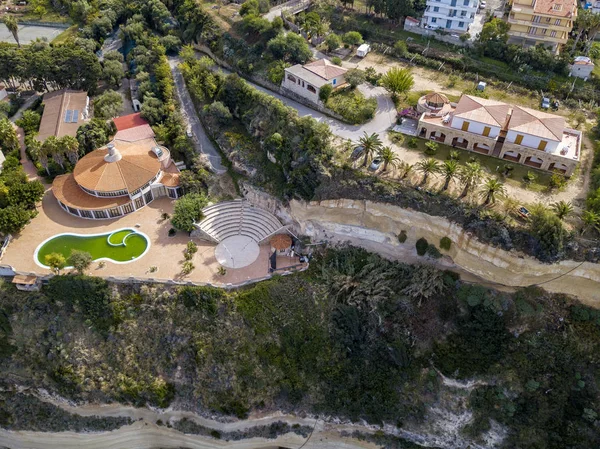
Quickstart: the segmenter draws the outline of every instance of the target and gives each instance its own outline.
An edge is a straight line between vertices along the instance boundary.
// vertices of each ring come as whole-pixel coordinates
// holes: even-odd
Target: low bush
[[[398,240],[400,243],[404,243],[407,239],[407,232],[404,230],[402,230],[398,236]]]
[[[416,250],[418,255],[423,257],[426,253],[428,249],[429,245],[428,241],[424,238],[421,238],[417,240],[416,245]]]
[[[424,153],[431,156],[436,154],[439,146],[437,142],[431,141],[427,141],[425,144],[426,149],[425,149]]]
[[[450,250],[452,243],[451,239],[450,238],[446,236],[447,237],[443,237],[440,241],[440,248],[446,251]]]
[[[377,100],[373,98],[366,99],[360,91],[356,90],[343,90],[338,92],[334,92],[327,101],[326,106],[334,112],[342,116],[344,119],[353,124],[359,124],[364,123],[373,118],[375,112],[377,108]]]

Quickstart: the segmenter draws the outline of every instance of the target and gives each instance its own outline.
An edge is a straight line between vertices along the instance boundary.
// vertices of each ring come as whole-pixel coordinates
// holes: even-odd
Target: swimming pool
[[[47,254],[56,253],[62,254],[67,260],[73,250],[78,250],[90,253],[94,261],[104,260],[119,264],[129,263],[142,257],[148,250],[150,246],[149,238],[144,233],[130,228],[123,228],[111,232],[99,234],[81,234],[67,233],[55,235],[40,244],[34,254],[34,262],[44,268],[48,268],[44,261]]]

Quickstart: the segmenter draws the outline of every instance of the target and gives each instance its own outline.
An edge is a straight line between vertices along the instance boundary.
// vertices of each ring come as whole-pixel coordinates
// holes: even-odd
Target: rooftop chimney
[[[122,157],[121,154],[115,146],[114,143],[109,143],[107,146],[107,150],[109,152],[105,155],[104,160],[109,163],[115,162],[119,161]]]

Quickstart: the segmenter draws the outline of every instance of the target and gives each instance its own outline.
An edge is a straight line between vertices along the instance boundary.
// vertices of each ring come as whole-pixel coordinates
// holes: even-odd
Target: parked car
[[[528,219],[530,216],[530,211],[524,207],[522,206],[520,206],[517,210],[518,215],[525,219]]]
[[[377,171],[380,167],[382,163],[382,160],[379,158],[374,158],[369,167],[369,170],[372,171]]]
[[[354,160],[355,160],[359,158],[363,155],[364,151],[364,147],[362,145],[354,148],[353,152],[352,150],[351,159]]]
[[[550,107],[550,99],[547,97],[543,97],[541,103],[541,108],[544,109],[549,109]]]
[[[479,4],[479,8],[481,9],[485,9],[486,5],[486,1],[485,0],[481,0]]]
[[[190,138],[193,136],[192,129],[191,125],[188,125],[186,129],[186,133],[187,137],[191,137]]]

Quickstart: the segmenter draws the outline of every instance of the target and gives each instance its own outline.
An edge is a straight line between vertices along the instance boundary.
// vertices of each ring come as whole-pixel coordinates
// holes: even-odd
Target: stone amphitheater
[[[196,226],[193,236],[201,239],[210,241],[216,244],[215,255],[220,264],[228,268],[241,268],[249,265],[257,259],[260,251],[259,245],[275,234],[286,231],[286,227],[273,215],[267,211],[253,205],[246,200],[233,200],[212,205],[203,209],[204,218]]]

